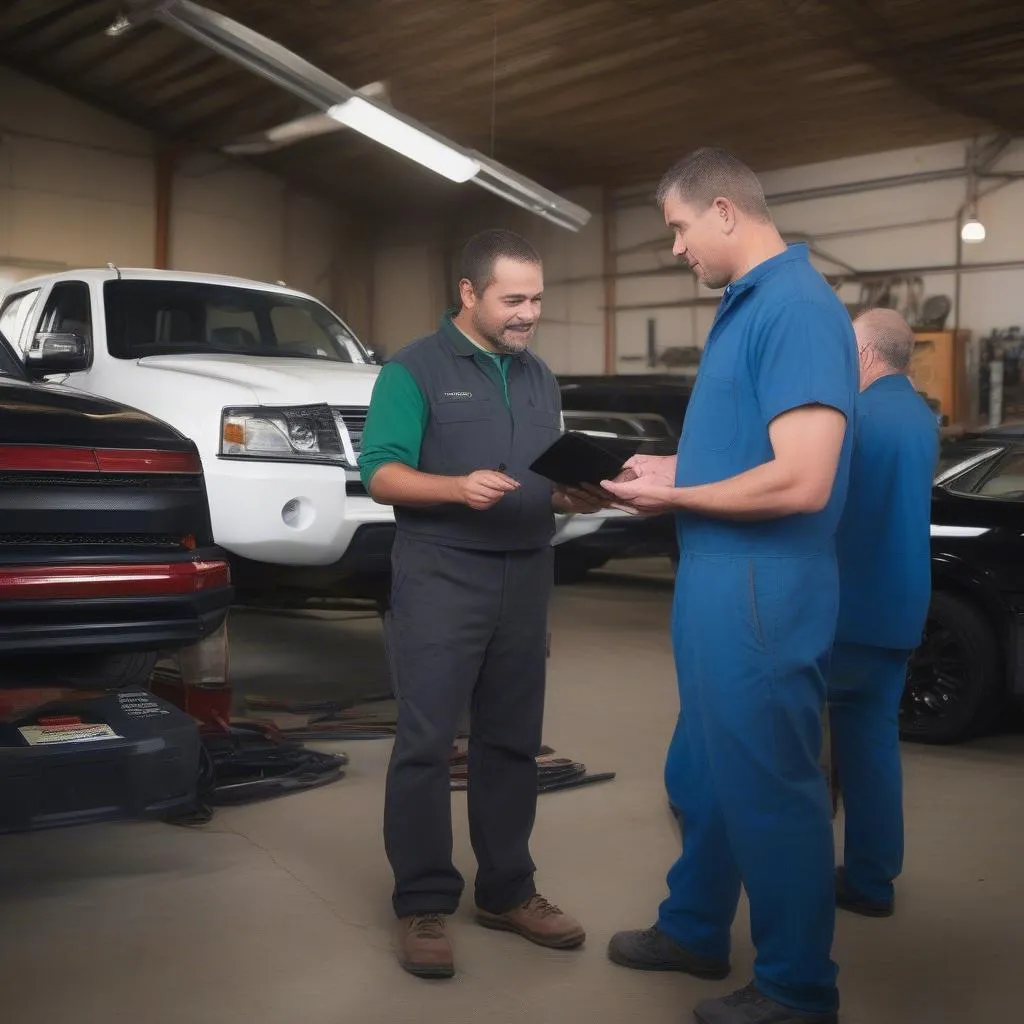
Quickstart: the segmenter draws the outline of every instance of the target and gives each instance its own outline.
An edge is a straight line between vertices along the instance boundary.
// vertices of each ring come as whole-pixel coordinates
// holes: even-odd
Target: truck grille
[[[352,468],[356,468],[358,458],[360,454],[367,415],[367,409],[363,407],[331,407],[340,433],[343,427],[347,432],[351,447],[351,457],[349,457],[349,451],[342,438],[346,453],[346,459],[350,464]]]
[[[70,533],[62,534],[40,533],[0,533],[0,549],[19,547],[92,547],[115,548],[151,548],[185,550],[183,538],[167,535],[135,534],[82,534]]]
[[[8,472],[0,472],[0,486],[60,488],[86,487],[96,489],[183,490],[194,491],[201,487],[201,478],[193,475],[161,474],[148,474],[68,473]]]

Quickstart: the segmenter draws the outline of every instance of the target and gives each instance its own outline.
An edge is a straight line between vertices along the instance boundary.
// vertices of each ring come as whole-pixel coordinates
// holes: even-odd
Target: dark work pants
[[[552,549],[506,552],[471,551],[417,540],[399,534],[393,548],[391,605],[385,624],[389,663],[398,707],[397,733],[387,776],[384,817],[385,848],[395,876],[393,904],[396,915],[455,912],[465,883],[453,864],[449,756],[463,711],[470,706],[468,809],[471,841],[478,863],[475,891],[476,905],[490,913],[504,913],[534,895],[534,866],[529,849],[537,798],[537,757],[541,744],[546,662],[547,610],[553,579]]]
[[[883,903],[894,899],[893,881],[903,870],[904,834],[899,728],[899,705],[904,689],[909,651],[838,642],[833,649],[829,681],[829,695],[833,748],[845,812],[845,881],[856,895]]]

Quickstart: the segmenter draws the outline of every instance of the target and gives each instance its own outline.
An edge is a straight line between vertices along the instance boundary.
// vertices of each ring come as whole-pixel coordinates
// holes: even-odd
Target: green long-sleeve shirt
[[[429,414],[429,404],[409,371],[399,363],[388,363],[382,368],[374,387],[363,434],[359,462],[361,480],[368,490],[373,476],[380,467],[390,462],[397,462],[418,469],[421,444]],[[450,316],[446,316],[442,322],[444,329],[453,330],[475,348],[474,358],[501,391],[508,406],[508,367],[510,356],[485,350],[470,339],[452,323]]]

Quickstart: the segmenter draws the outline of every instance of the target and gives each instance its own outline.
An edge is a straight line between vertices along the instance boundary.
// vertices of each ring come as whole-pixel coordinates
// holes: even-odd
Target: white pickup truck
[[[244,600],[302,600],[312,596],[380,598],[386,590],[394,528],[393,512],[370,499],[359,479],[357,463],[367,406],[379,367],[348,326],[320,301],[288,288],[234,278],[166,271],[110,268],[78,270],[18,282],[0,300],[0,328],[35,377],[52,377],[73,388],[139,408],[173,425],[197,444],[206,476],[214,538],[232,556],[233,578]],[[555,544],[598,530],[606,515],[558,517]]]

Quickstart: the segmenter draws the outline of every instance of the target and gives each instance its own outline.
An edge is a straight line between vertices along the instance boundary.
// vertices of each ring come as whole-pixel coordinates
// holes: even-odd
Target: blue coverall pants
[[[658,926],[684,947],[708,958],[727,958],[742,883],[749,896],[752,939],[756,948],[755,980],[762,993],[786,1006],[811,1012],[830,1012],[838,1006],[837,969],[831,958],[834,918],[834,850],[828,785],[820,766],[828,663],[838,607],[838,576],[833,551],[787,556],[688,553],[683,549],[671,621],[680,695],[680,715],[666,763],[666,785],[671,801],[680,811],[684,851],[668,875],[669,894],[660,908]]]
[[[838,642],[834,645],[828,682],[833,750],[843,801],[845,822],[844,859],[847,887],[855,894],[880,903],[893,900],[893,881],[903,869],[904,836],[898,712],[906,677],[909,651]]]

